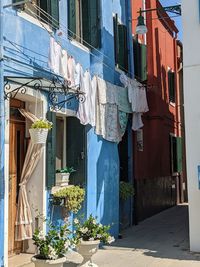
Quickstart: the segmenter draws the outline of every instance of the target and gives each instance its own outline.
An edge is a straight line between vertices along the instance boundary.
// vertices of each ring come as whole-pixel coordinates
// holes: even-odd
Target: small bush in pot
[[[67,166],[64,168],[58,169],[57,168],[56,173],[69,173],[70,174],[76,171],[76,169],[75,171],[73,167],[67,167]]]
[[[92,257],[98,250],[100,242],[107,243],[111,244],[114,240],[114,239],[109,233],[110,226],[105,226],[97,222],[96,218],[94,218],[91,214],[88,219],[82,223],[77,219],[74,220],[75,228],[75,236],[74,241],[76,245],[77,243],[77,252],[82,255],[83,259],[83,262],[79,265],[80,267],[91,266],[98,266],[94,264],[93,265],[91,257],[92,259]]]
[[[53,203],[58,202],[60,202],[62,207],[63,206],[68,210],[66,211],[76,213],[81,209],[81,205],[84,200],[85,195],[85,191],[82,187],[72,185],[61,189],[57,191],[53,194]]]
[[[31,259],[34,263],[36,267],[45,266],[51,265],[51,266],[55,265],[57,267],[57,266],[62,267],[64,262],[66,261],[65,255],[68,250],[68,249],[73,243],[69,236],[71,233],[68,228],[69,224],[62,225],[58,227],[55,226],[51,224],[49,226],[49,230],[46,235],[39,229],[36,229],[33,235],[33,240],[35,245],[36,245],[38,252],[38,254]]]
[[[53,125],[53,123],[48,121],[49,120],[41,118],[37,120],[31,125],[31,129],[48,129],[48,130],[52,129]]]

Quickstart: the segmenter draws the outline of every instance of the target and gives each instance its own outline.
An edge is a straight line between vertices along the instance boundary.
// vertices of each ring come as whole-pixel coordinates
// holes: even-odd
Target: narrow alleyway
[[[93,258],[94,262],[100,267],[156,267],[191,267],[200,266],[200,254],[189,252],[188,231],[188,206],[185,204],[167,210],[146,220],[138,225],[126,230],[123,234],[123,239],[116,241],[113,246],[106,246],[105,249],[101,249]],[[80,262],[81,258],[76,255],[71,255],[75,262]],[[22,266],[33,267],[32,263],[27,265],[20,265]],[[13,267],[15,266],[10,264],[9,267]]]

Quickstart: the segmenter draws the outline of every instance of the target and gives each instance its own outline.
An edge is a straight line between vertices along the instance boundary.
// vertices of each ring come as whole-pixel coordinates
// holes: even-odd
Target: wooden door
[[[9,154],[9,206],[8,239],[8,252],[9,256],[20,253],[22,250],[22,242],[15,242],[15,224],[17,205],[19,188],[20,178],[24,161],[25,153],[25,121],[19,112],[17,108],[11,106],[10,112],[11,116],[10,117],[10,131]]]

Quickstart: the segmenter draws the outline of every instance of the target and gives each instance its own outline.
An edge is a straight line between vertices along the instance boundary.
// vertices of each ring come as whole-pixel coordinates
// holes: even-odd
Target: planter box
[[[56,173],[56,181],[57,185],[61,186],[64,187],[62,186],[67,186],[69,185],[69,181],[70,173]]]

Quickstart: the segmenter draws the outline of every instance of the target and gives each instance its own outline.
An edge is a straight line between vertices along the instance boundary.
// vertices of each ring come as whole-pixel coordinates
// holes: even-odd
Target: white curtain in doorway
[[[28,200],[26,186],[32,175],[41,157],[43,150],[43,145],[39,144],[32,144],[30,140],[24,163],[20,180],[19,189],[19,195],[18,199],[17,212],[15,225],[15,239],[16,241],[20,241],[27,240],[32,238],[32,218],[30,206]],[[26,118],[33,122],[38,119],[36,116],[29,112],[23,109],[20,109],[21,114]]]

